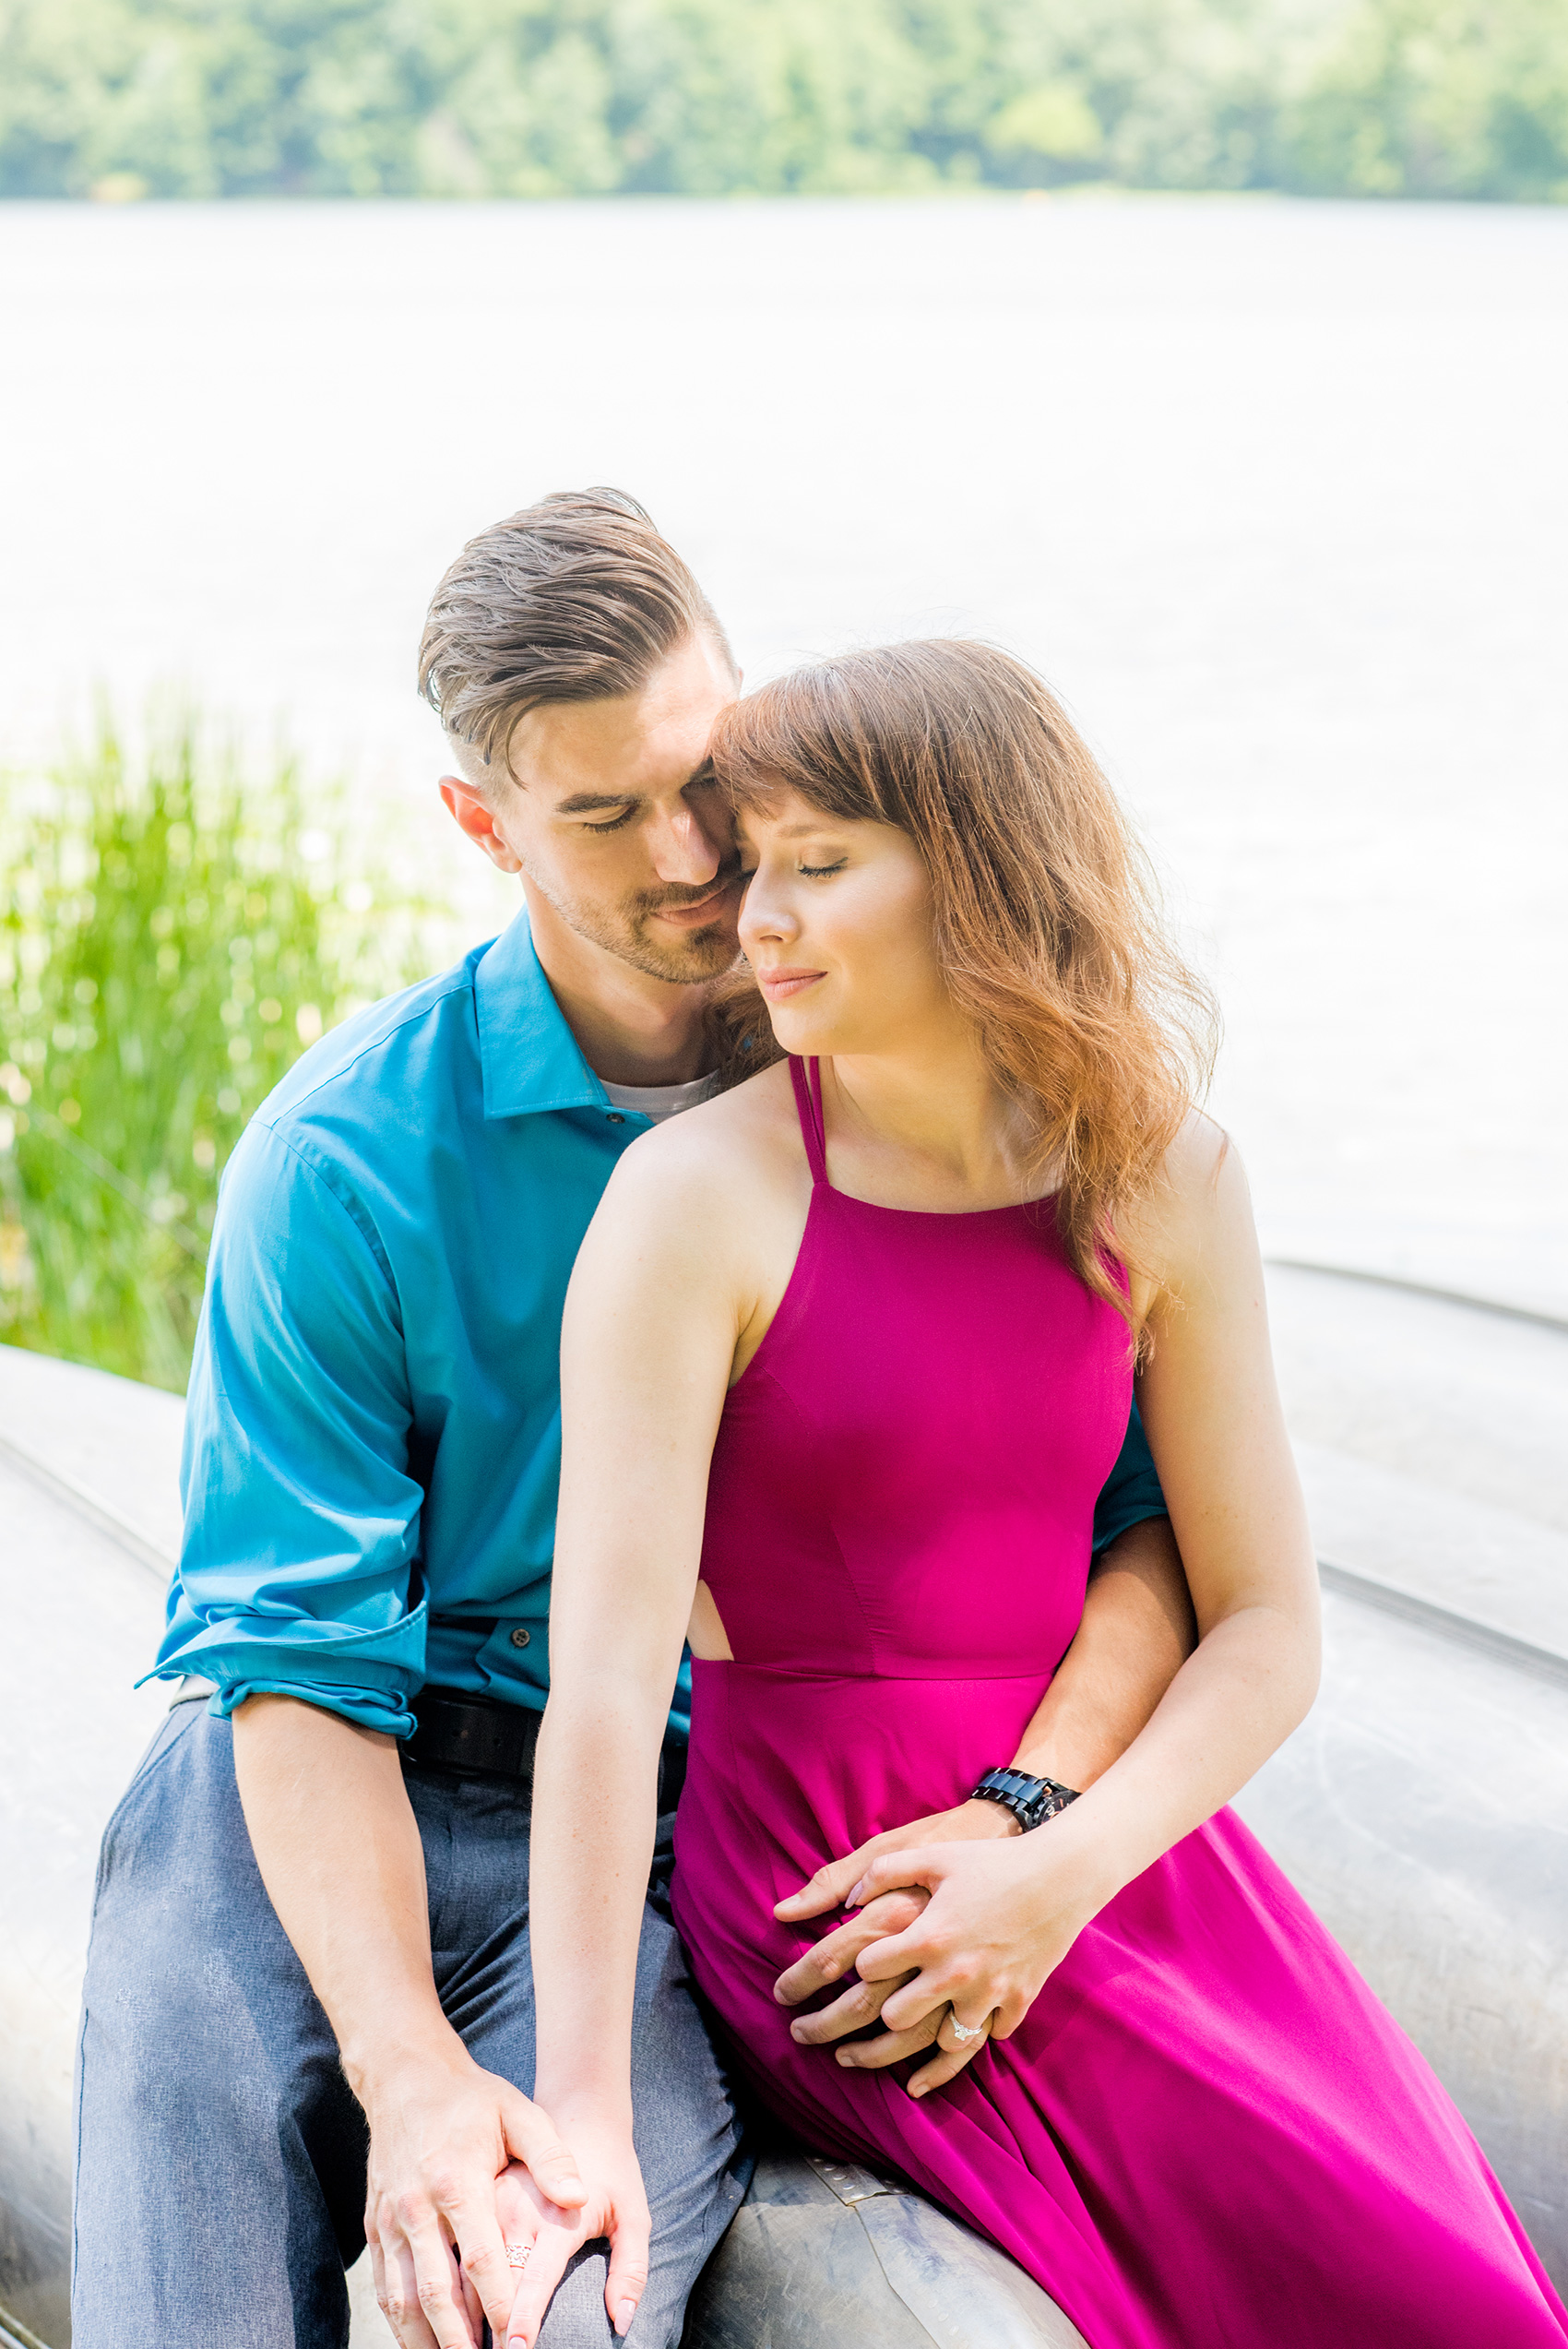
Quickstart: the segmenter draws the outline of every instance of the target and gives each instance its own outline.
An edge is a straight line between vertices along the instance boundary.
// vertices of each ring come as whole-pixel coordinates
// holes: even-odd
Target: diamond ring
[[[531,2254],[532,2244],[507,2244],[505,2248],[508,2266],[516,2271],[525,2267]]]
[[[962,2043],[966,2044],[985,2035],[985,2025],[968,2027],[959,2022],[955,2015],[951,2016],[951,2027],[956,2037]]]

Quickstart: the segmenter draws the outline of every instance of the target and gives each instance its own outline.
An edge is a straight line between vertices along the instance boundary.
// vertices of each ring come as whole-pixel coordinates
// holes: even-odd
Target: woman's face
[[[932,947],[931,886],[923,862],[910,836],[894,826],[826,816],[794,794],[787,794],[764,813],[748,810],[740,820],[742,864],[747,878],[739,924],[742,945],[762,988],[778,1041],[793,1055],[826,1056],[873,1054],[918,1045],[923,1034],[949,1025],[956,1014]]]

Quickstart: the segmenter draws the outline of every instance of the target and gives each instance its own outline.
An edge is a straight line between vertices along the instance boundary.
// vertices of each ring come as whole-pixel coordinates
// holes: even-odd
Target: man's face
[[[655,978],[687,986],[719,975],[736,960],[742,872],[729,813],[705,768],[708,738],[719,711],[736,698],[737,683],[722,655],[706,639],[694,639],[667,659],[638,692],[586,702],[546,704],[522,716],[510,736],[508,780],[500,765],[442,780],[443,796],[461,827],[504,871],[519,872],[575,934]]]

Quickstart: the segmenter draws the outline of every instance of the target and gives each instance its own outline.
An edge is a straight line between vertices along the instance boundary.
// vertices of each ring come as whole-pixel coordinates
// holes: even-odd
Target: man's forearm
[[[1084,1791],[1118,1759],[1146,1725],[1196,1643],[1196,1627],[1187,1583],[1169,1518],[1142,1520],[1110,1544],[1092,1568],[1081,1627],[1013,1758],[1016,1767]]]
[[[259,1695],[240,1707],[233,1716],[235,1763],[241,1799],[257,1864],[274,1908],[332,2024],[350,2084],[362,2097],[368,2068],[442,2048],[457,2057],[461,2045],[442,2014],[433,1978],[422,1846],[402,1780],[396,1742],[302,1700]]]
[[[548,2120],[507,2081],[479,2067],[442,2012],[434,1981],[422,1844],[403,1783],[395,1742],[296,1699],[267,1696],[251,1699],[233,1715],[236,1771],[250,1838],[268,1895],[335,2032],[346,2075],[370,2122],[365,2221],[378,2297],[404,2349],[477,2340],[474,2291],[493,2335],[503,2337],[516,2299],[517,2276],[507,2255],[497,2194],[518,2164],[550,2202],[576,2206],[584,2198],[575,2162]]]

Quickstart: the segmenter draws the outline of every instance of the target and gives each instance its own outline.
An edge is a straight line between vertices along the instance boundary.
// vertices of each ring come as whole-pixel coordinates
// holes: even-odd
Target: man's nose
[[[723,829],[709,829],[699,812],[684,803],[672,809],[660,811],[653,828],[650,844],[655,868],[660,879],[668,883],[699,885],[715,877],[728,852],[728,815],[723,818]]]

